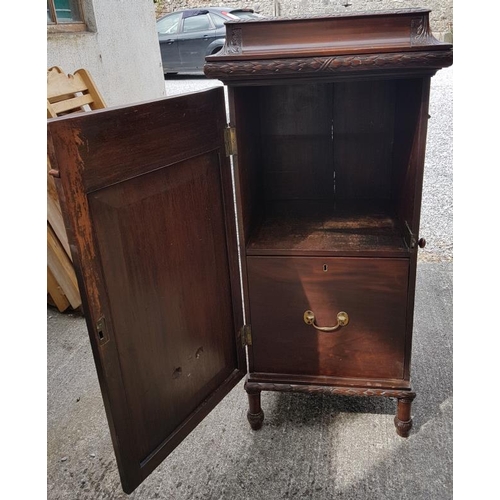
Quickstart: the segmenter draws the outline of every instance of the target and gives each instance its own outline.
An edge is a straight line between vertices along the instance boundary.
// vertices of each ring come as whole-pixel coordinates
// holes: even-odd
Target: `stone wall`
[[[296,16],[325,14],[338,12],[355,11],[388,10],[406,8],[427,8],[431,10],[430,20],[433,34],[442,41],[447,33],[447,39],[452,31],[453,13],[453,0],[338,0],[227,0],[223,1],[211,0],[158,0],[157,9],[158,14],[163,14],[183,8],[193,8],[207,6],[222,6],[251,8],[267,16]]]

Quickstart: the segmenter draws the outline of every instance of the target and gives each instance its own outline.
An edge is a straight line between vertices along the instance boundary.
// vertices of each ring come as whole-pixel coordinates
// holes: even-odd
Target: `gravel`
[[[453,257],[453,103],[453,68],[447,68],[437,72],[432,79],[430,103],[427,145],[422,204],[420,232],[419,236],[425,238],[427,242],[425,249],[419,251],[419,261],[440,262],[452,261]],[[203,90],[222,85],[221,81],[208,79],[202,75],[178,75],[174,77],[169,77],[165,82],[166,94],[170,96]]]

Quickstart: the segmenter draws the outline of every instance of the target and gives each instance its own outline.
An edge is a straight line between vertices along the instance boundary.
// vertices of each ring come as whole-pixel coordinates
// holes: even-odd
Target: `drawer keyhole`
[[[323,271],[326,272],[328,271],[328,266],[329,265],[325,264],[323,266]]]

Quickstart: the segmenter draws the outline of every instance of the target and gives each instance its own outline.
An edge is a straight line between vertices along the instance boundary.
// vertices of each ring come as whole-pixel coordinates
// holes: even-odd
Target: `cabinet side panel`
[[[229,94],[230,116],[231,125],[236,127],[237,145],[237,153],[234,157],[235,179],[240,230],[240,243],[244,249],[253,229],[261,218],[263,205],[262,200],[261,185],[262,181],[260,135],[261,121],[259,110],[259,87],[243,87],[233,88],[229,87]]]
[[[423,170],[423,151],[419,152],[420,149],[425,148],[425,139],[421,144],[421,116],[423,83],[421,79],[400,80],[395,90],[396,102],[394,135],[395,139],[393,154],[394,171],[393,182],[393,191],[398,210],[398,215],[402,223],[407,221],[410,226],[414,225],[416,212],[421,208],[417,202],[417,184]]]
[[[416,242],[418,239],[420,219],[427,131],[430,88],[430,77],[425,77],[416,79],[401,80],[398,84],[396,95],[396,110],[394,160],[395,169],[394,190],[398,195],[396,199],[399,219],[402,225],[407,224],[414,236]],[[405,368],[405,378],[409,380],[410,374],[413,328],[414,304],[418,254],[416,246],[410,250],[409,284]]]

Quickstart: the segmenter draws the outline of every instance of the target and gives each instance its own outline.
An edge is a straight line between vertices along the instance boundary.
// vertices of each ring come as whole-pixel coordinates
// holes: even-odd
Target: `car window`
[[[184,20],[182,32],[191,32],[202,31],[211,29],[210,21],[208,15],[204,14],[205,15],[201,15],[185,18]]]
[[[182,13],[176,13],[159,20],[156,24],[157,28],[157,32],[161,34],[172,34],[177,33],[182,15]]]
[[[210,15],[213,22],[217,29],[218,28],[224,27],[224,24],[227,19],[225,19],[217,14],[213,13],[210,14]]]
[[[241,19],[262,19],[263,17],[264,16],[255,13],[244,11],[232,11],[231,14]]]

